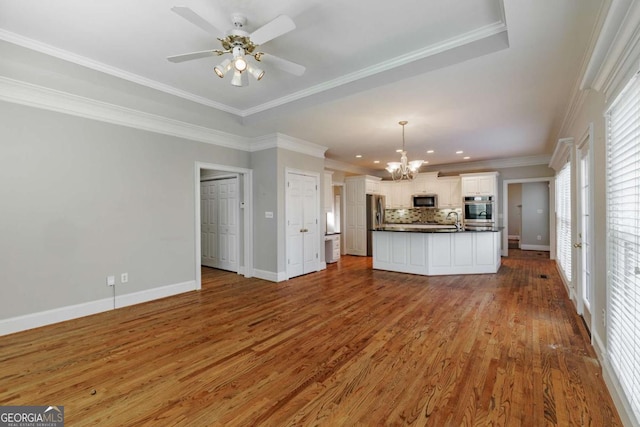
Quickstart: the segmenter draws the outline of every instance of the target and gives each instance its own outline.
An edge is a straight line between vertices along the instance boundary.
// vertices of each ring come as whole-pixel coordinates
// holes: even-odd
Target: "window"
[[[637,74],[614,102],[607,113],[607,273],[608,299],[607,338],[610,362],[625,395],[636,418],[640,420],[640,336],[640,80]]]
[[[572,279],[571,270],[572,266],[571,259],[572,252],[571,233],[571,170],[570,163],[566,163],[564,167],[559,171],[556,177],[556,230],[557,258],[560,269],[567,284],[570,284]]]

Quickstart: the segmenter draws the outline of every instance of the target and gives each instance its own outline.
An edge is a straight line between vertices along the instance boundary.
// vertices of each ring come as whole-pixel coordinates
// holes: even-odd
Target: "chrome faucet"
[[[459,215],[456,211],[452,211],[447,214],[446,219],[447,219],[453,214],[455,214],[456,218],[454,225],[455,225],[457,231],[460,231],[462,228],[461,224],[459,220]]]

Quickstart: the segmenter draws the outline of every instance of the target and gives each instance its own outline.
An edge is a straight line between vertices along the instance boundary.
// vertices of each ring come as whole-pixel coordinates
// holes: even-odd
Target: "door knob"
[[[576,243],[572,246],[575,248],[581,248],[582,246],[582,244],[580,243]]]

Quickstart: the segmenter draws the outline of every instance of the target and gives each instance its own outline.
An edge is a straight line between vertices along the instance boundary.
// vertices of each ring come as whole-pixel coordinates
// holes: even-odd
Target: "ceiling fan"
[[[231,58],[227,58],[214,68],[215,73],[222,78],[230,71],[234,71],[231,84],[235,86],[244,86],[248,84],[248,73],[259,81],[264,75],[264,71],[248,62],[246,57],[251,56],[258,62],[262,61],[282,70],[297,76],[303,75],[306,69],[301,65],[267,53],[256,50],[259,46],[296,28],[292,19],[285,15],[281,15],[251,33],[243,30],[247,20],[244,15],[238,13],[231,15],[233,28],[225,32],[219,29],[229,25],[219,21],[212,23],[206,20],[189,8],[184,6],[178,6],[170,9],[175,13],[215,37],[221,42],[222,48],[188,53],[166,57],[171,62],[176,63],[218,55],[231,54]]]

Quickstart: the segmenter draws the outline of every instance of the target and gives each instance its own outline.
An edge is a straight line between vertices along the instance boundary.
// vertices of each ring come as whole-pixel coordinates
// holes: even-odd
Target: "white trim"
[[[624,426],[636,426],[640,425],[640,420],[636,419],[630,406],[609,362],[605,345],[599,335],[595,331],[592,335],[592,342],[602,369],[602,375],[603,379]]]
[[[194,252],[195,256],[194,263],[194,269],[196,289],[200,290],[202,286],[201,263],[201,228],[200,205],[200,180],[201,170],[214,170],[238,174],[242,176],[243,187],[242,198],[239,202],[245,206],[239,210],[244,212],[243,219],[243,265],[238,267],[238,274],[243,274],[246,278],[254,277],[253,259],[253,171],[249,169],[225,165],[201,162],[195,161],[194,173],[195,220],[194,221],[195,245]]]
[[[261,112],[344,85],[350,83],[423,59],[472,43],[494,36],[507,31],[506,23],[501,20],[447,40],[413,51],[365,68],[313,86],[244,110],[241,116],[246,117]]]
[[[173,95],[185,99],[223,111],[240,116],[244,115],[242,110],[196,95],[139,75],[84,57],[62,49],[40,42],[6,30],[0,29],[0,39],[39,52],[73,63],[119,78]]]
[[[155,300],[196,290],[196,282],[192,280],[185,282],[159,287],[132,293],[120,295],[116,295],[115,300],[115,309]]]
[[[283,275],[286,276],[286,273],[278,273],[264,270],[254,269],[254,277],[272,282],[280,282],[286,280],[286,277],[283,277]]]
[[[325,158],[324,164],[324,168],[327,169],[361,175],[370,175],[385,172],[384,170],[376,170],[362,167],[354,165],[333,159]]]
[[[458,163],[442,165],[428,165],[429,167],[424,172],[431,172],[435,171],[446,172],[452,172],[475,171],[482,169],[490,169],[503,168],[520,167],[542,165],[548,165],[550,159],[550,155],[536,155],[534,156],[527,156],[510,158],[486,160],[479,161]]]
[[[616,91],[622,90],[621,85],[630,68],[638,66],[636,62],[640,47],[640,2],[632,0],[614,0],[611,6],[599,38],[589,66],[590,72],[583,85],[605,93],[607,100],[612,98]]]
[[[520,247],[521,250],[525,250],[544,251],[550,251],[550,245],[537,245],[521,244]]]
[[[278,147],[324,159],[324,154],[328,148],[317,144],[280,133],[272,134],[254,138],[248,138],[207,127],[201,126],[100,101],[0,76],[0,100],[29,106],[132,128],[173,136],[190,140],[248,152],[253,152],[274,147]]]
[[[549,182],[549,221],[550,259],[554,260],[556,256],[555,249],[555,235],[556,231],[555,214],[555,177],[538,177],[540,178],[511,179],[503,180],[502,195],[502,210],[503,220],[502,225],[504,230],[508,230],[508,184],[517,184],[539,182]],[[508,254],[508,236],[507,232],[502,232],[502,248],[501,255],[506,257]]]
[[[168,135],[244,151],[250,151],[249,139],[210,128],[196,125],[92,99],[0,76],[0,99],[9,102],[114,124]]]
[[[319,158],[324,159],[324,154],[329,148],[317,144],[280,133],[275,133],[258,137],[252,139],[248,151],[253,152],[259,151],[272,148],[280,148],[300,153]]]
[[[115,297],[102,299],[58,308],[11,318],[0,320],[0,336],[48,325],[78,318],[112,310],[115,308],[120,308],[171,296],[195,290],[195,281],[188,281],[186,282],[153,288],[129,294],[117,295]]]
[[[574,144],[574,139],[575,138],[571,137],[559,139],[549,162],[549,167],[554,169],[558,173],[566,163],[571,161],[571,157],[572,151]]]
[[[319,93],[386,71],[478,41],[508,31],[504,16],[498,21],[452,38],[391,59],[340,77],[267,102],[244,110],[238,109],[176,88],[171,86],[73,53],[5,30],[0,30],[0,39],[104,73],[208,106],[242,117],[246,117],[273,108]]]

